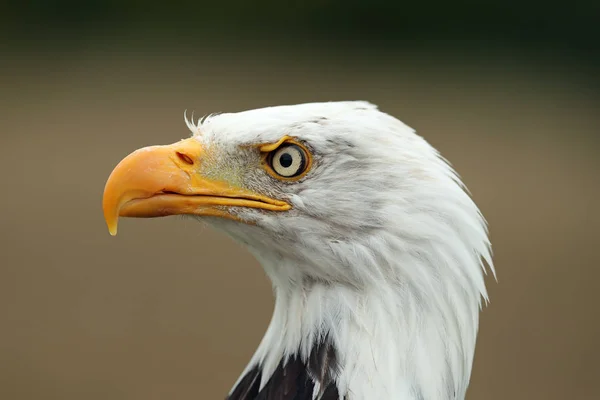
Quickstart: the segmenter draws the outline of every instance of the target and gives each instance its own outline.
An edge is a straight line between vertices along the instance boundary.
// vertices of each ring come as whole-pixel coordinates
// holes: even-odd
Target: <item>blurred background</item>
[[[600,331],[598,289],[600,274],[599,232],[600,68],[599,35],[600,2],[577,0],[567,2],[439,0],[425,2],[347,1],[122,1],[33,0],[0,2],[0,166],[3,187],[0,208],[0,398],[14,400],[39,399],[221,399],[227,393],[253,353],[269,321],[273,303],[270,286],[259,265],[233,241],[188,219],[121,220],[119,237],[109,237],[102,215],[101,200],[105,180],[121,158],[140,146],[170,143],[188,136],[182,112],[195,110],[195,115],[313,101],[362,99],[371,101],[418,130],[454,164],[489,221],[499,281],[488,280],[491,303],[484,311],[468,399],[600,399]]]

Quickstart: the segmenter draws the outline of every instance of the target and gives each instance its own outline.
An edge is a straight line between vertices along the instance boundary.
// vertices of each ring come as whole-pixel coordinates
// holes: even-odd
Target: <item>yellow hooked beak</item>
[[[193,137],[171,145],[146,147],[133,152],[120,162],[110,175],[105,187],[103,199],[103,212],[110,234],[116,235],[119,216],[144,218],[186,214],[204,216],[216,216],[233,219],[238,219],[227,211],[223,206],[247,207],[275,211],[287,211],[292,207],[286,202],[270,198],[239,187],[230,186],[227,182],[208,179],[200,174],[200,166],[203,160],[204,150],[201,144]]]

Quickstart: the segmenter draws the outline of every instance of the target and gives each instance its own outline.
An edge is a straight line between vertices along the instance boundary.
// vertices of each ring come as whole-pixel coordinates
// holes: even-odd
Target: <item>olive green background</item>
[[[188,218],[121,220],[119,236],[109,237],[101,212],[102,191],[108,175],[121,158],[140,146],[171,143],[188,135],[182,112],[195,110],[196,115],[300,102],[355,99],[368,100],[417,129],[455,165],[489,222],[499,280],[487,279],[492,303],[483,310],[469,399],[600,399],[599,242],[600,101],[597,38],[598,5],[574,0],[561,6],[527,1],[517,3],[468,1],[412,3],[336,1],[231,3],[174,1],[167,6],[152,2],[40,1],[0,3],[0,398],[10,400],[43,399],[222,399],[249,359],[267,327],[273,303],[270,286],[259,265],[236,243]]]

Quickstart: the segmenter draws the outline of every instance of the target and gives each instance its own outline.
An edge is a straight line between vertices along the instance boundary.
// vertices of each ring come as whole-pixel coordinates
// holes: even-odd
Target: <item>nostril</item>
[[[192,165],[194,164],[194,162],[192,158],[185,154],[180,152],[176,152],[177,155],[180,160],[187,164]]]

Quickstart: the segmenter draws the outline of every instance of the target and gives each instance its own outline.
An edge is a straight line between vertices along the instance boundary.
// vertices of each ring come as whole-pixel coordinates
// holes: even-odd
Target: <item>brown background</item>
[[[487,279],[492,302],[483,312],[469,399],[599,399],[600,356],[597,288],[600,274],[598,197],[600,105],[590,72],[577,61],[516,54],[511,48],[483,57],[404,49],[401,55],[372,50],[363,45],[338,50],[333,57],[330,46],[278,46],[259,42],[242,46],[202,43],[201,48],[174,42],[146,47],[101,43],[70,48],[13,48],[4,52],[0,70],[0,168],[2,180],[0,211],[0,398],[14,400],[37,399],[222,399],[252,354],[269,321],[273,303],[269,283],[257,263],[235,243],[189,219],[121,220],[119,237],[110,238],[102,218],[101,200],[104,183],[115,164],[132,150],[145,145],[170,143],[188,135],[183,119],[183,109],[196,110],[196,115],[307,101],[369,99],[416,129],[454,163],[490,223],[499,282]]]

